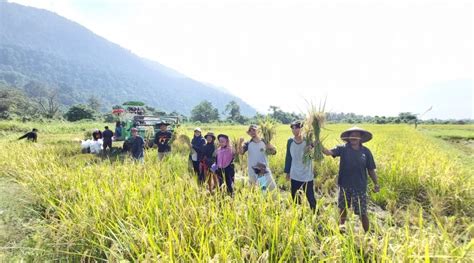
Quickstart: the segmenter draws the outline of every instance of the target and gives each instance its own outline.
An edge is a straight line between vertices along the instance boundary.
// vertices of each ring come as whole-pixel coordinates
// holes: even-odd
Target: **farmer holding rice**
[[[365,130],[357,127],[353,127],[343,132],[340,137],[347,143],[344,145],[338,146],[330,150],[323,148],[323,154],[335,157],[340,157],[338,183],[340,190],[338,200],[338,206],[340,210],[340,225],[344,225],[347,214],[347,208],[352,207],[355,213],[359,216],[365,231],[369,231],[369,220],[367,214],[367,186],[368,182],[367,175],[367,171],[374,184],[374,192],[378,192],[380,188],[378,184],[377,176],[375,171],[376,167],[373,156],[370,150],[361,144],[372,139],[372,134]]]
[[[170,124],[162,120],[157,125],[159,126],[159,130],[155,135],[154,142],[158,147],[158,158],[160,161],[167,155],[171,152],[171,147],[169,144],[172,137],[172,133],[167,128]]]
[[[305,193],[311,209],[315,212],[316,206],[316,201],[314,191],[314,179],[313,164],[312,160],[305,161],[304,156],[305,152],[312,151],[313,145],[308,145],[306,140],[303,138],[302,131],[303,124],[299,121],[295,121],[290,125],[294,137],[288,139],[286,157],[284,170],[286,174],[287,180],[291,180],[291,194],[294,201],[300,204],[300,199],[297,194],[297,191],[302,188]]]
[[[264,164],[267,168],[266,179],[266,189],[271,190],[276,188],[276,184],[268,167],[268,163],[267,154],[274,155],[276,154],[276,150],[274,146],[266,142],[259,137],[258,132],[259,127],[254,124],[249,126],[247,133],[251,138],[250,141],[244,143],[244,138],[240,138],[239,149],[239,153],[243,154],[248,151],[248,171],[249,181],[251,185],[256,185],[257,181],[258,175],[254,170],[253,167],[260,163]]]
[[[233,186],[235,171],[233,162],[234,158],[234,152],[230,143],[229,137],[224,134],[219,134],[217,137],[219,143],[219,147],[216,152],[216,159],[217,169],[216,173],[219,179],[219,185],[222,185],[224,180],[226,185],[228,194],[232,196],[233,192]]]

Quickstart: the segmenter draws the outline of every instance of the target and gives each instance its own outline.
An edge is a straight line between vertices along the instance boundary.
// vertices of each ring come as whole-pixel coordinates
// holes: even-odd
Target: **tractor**
[[[180,125],[180,120],[179,116],[169,116],[147,115],[146,113],[145,104],[141,102],[126,102],[119,106],[114,106],[111,114],[118,116],[119,120],[116,124],[120,123],[122,132],[120,137],[115,137],[115,141],[124,141],[124,149],[127,149],[127,141],[131,136],[131,129],[134,127],[138,129],[138,133],[145,141],[147,147],[152,147],[155,134],[160,128],[156,125],[162,121],[169,123],[168,129],[172,131]]]

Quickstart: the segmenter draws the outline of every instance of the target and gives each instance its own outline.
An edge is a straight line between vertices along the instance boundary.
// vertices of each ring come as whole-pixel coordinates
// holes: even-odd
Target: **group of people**
[[[241,137],[236,149],[233,148],[228,135],[224,134],[216,135],[212,132],[207,132],[204,136],[200,128],[195,128],[193,137],[190,144],[191,152],[189,156],[195,173],[200,184],[206,183],[210,191],[225,184],[228,194],[233,195],[235,174],[234,159],[235,155],[248,153],[248,180],[250,185],[256,185],[264,191],[276,189],[276,184],[269,166],[268,155],[276,155],[276,147],[259,137],[259,126],[253,124],[248,127],[247,134],[251,137],[247,141]],[[375,193],[379,191],[375,162],[371,151],[362,144],[372,139],[372,134],[364,129],[354,127],[343,132],[340,137],[346,144],[329,149],[323,148],[324,155],[340,158],[338,177],[339,194],[338,199],[338,207],[340,211],[340,224],[344,225],[347,215],[347,209],[351,208],[359,216],[365,231],[369,231],[369,220],[367,214],[367,194],[368,176],[373,180]],[[317,141],[308,143],[302,132],[303,125],[302,121],[294,121],[290,126],[293,136],[287,140],[284,170],[291,186],[291,196],[295,202],[300,202],[298,193],[301,189],[305,194],[312,212],[316,212],[316,199],[314,189],[314,182],[315,178],[313,162],[304,160],[305,153],[312,150]],[[160,160],[171,151],[170,141],[172,132],[167,131],[167,123],[161,123],[160,128],[155,137],[155,142],[158,146],[158,156]],[[132,147],[132,157],[143,162],[143,153],[144,141],[138,134],[136,129],[132,129],[132,135],[136,143],[136,153]]]
[[[105,151],[108,149],[111,150],[112,148],[112,143],[114,135],[114,132],[111,131],[108,126],[104,126],[104,131],[100,131],[99,129],[95,129],[92,133],[92,137],[93,141],[97,141],[102,140],[102,150]]]
[[[248,180],[251,185],[257,185],[264,191],[276,189],[276,184],[269,166],[268,155],[276,155],[276,147],[259,137],[259,127],[253,124],[248,127],[247,133],[251,138],[247,141],[241,137],[236,149],[233,148],[228,135],[222,134],[216,135],[212,132],[207,132],[203,137],[201,128],[195,128],[193,137],[190,144],[191,152],[189,156],[194,171],[200,184],[208,183],[208,188],[211,192],[216,188],[226,185],[227,193],[232,196],[234,192],[234,183],[235,173],[234,158],[236,154],[242,155],[248,152]],[[369,230],[369,220],[367,214],[367,194],[368,176],[372,179],[374,186],[374,192],[378,192],[380,188],[378,184],[375,162],[371,151],[362,144],[372,139],[372,134],[364,129],[354,127],[341,133],[340,138],[347,143],[331,149],[323,148],[323,154],[334,157],[340,157],[338,180],[339,191],[338,200],[338,207],[340,211],[340,225],[344,224],[347,214],[347,209],[351,208],[360,218],[365,231]],[[284,170],[291,186],[291,195],[294,201],[300,203],[298,191],[302,190],[305,194],[311,210],[316,212],[316,201],[314,189],[314,182],[315,178],[313,162],[304,160],[305,153],[312,150],[316,141],[309,144],[302,134],[303,122],[295,121],[290,126],[293,136],[287,140]],[[171,152],[171,146],[172,132],[168,130],[169,123],[162,121],[158,124],[159,128],[155,135],[154,142],[158,149],[158,159],[161,160]],[[138,128],[131,128],[132,135],[128,143],[133,159],[143,163],[145,143],[144,139],[138,135]],[[118,122],[115,134],[106,125],[104,131],[96,130],[92,133],[93,141],[103,140],[103,150],[112,149],[112,138],[121,132],[121,126]],[[34,128],[31,132],[25,134],[18,138],[36,142],[38,129]]]

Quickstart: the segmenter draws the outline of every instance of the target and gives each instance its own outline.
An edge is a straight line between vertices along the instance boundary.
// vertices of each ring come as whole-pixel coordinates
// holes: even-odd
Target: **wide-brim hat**
[[[256,165],[252,166],[253,169],[266,170],[266,165],[264,163],[258,162]]]
[[[159,126],[164,125],[166,126],[169,126],[170,124],[162,120],[155,125]]]
[[[194,132],[199,131],[197,132],[202,132],[202,131],[200,127],[196,127],[194,130]]]
[[[218,141],[221,137],[226,139],[229,140],[229,139],[228,135],[223,134],[219,134],[217,137]]]
[[[213,132],[209,132],[203,137],[206,138],[209,136],[211,136],[214,141],[216,138],[215,134]]]
[[[347,142],[350,141],[348,140],[353,138],[351,136],[350,138],[350,133],[353,132],[360,132],[361,136],[361,138],[359,138],[361,142],[362,143],[367,142],[371,140],[373,136],[372,135],[370,132],[361,128],[355,126],[341,133],[341,139]]]

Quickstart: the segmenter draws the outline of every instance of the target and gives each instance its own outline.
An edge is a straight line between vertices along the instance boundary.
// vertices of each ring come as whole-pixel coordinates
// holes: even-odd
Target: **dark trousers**
[[[107,139],[104,139],[103,142],[103,148],[104,152],[108,147],[111,151],[112,147],[112,140],[110,139],[111,140]]]
[[[232,195],[233,193],[233,186],[235,171],[234,166],[235,165],[231,164],[225,168],[220,168],[217,170],[217,174],[219,181],[219,185],[221,186],[224,182],[223,178],[225,178],[226,188],[227,186],[227,192]]]
[[[193,167],[193,169],[196,175],[198,175],[198,179],[200,175],[199,168],[199,161],[193,161],[191,160]]]
[[[303,187],[303,190],[305,193],[311,209],[314,210],[316,209],[316,201],[314,191],[314,181],[304,182],[302,182],[291,179],[291,193],[293,200],[297,202],[297,203],[301,203],[301,201],[298,195],[296,195],[297,191]]]

